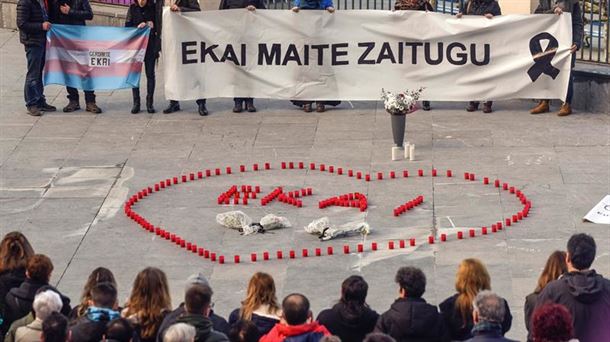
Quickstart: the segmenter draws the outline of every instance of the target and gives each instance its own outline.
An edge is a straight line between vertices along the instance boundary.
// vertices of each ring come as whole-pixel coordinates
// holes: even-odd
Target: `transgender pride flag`
[[[150,31],[148,27],[144,29],[94,26],[53,25],[47,34],[46,58],[43,76],[44,84],[58,84],[85,90],[109,90],[138,87]]]

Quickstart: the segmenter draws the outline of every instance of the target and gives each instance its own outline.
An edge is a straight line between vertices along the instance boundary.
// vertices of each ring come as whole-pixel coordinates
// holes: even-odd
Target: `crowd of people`
[[[45,98],[42,75],[45,61],[45,35],[53,24],[76,25],[85,25],[85,21],[93,19],[93,12],[88,0],[19,0],[17,6],[17,24],[20,34],[20,40],[25,48],[27,63],[27,72],[25,80],[24,94],[27,113],[33,116],[39,116],[46,112],[56,111],[56,107],[48,104]],[[146,109],[148,113],[154,113],[155,68],[161,49],[161,10],[164,4],[163,0],[135,0],[128,10],[125,26],[141,28],[150,27],[149,41],[144,58],[144,67],[147,78]],[[575,52],[581,49],[584,31],[583,20],[578,1],[568,0],[540,0],[536,13],[554,13],[559,15],[565,12],[572,12],[573,44],[571,48],[573,69],[575,61]],[[458,19],[465,15],[483,16],[489,20],[502,13],[497,0],[468,0],[457,15]],[[332,0],[296,0],[291,11],[308,10],[325,10],[331,13],[335,11]],[[266,8],[262,0],[221,0],[219,10],[243,8],[252,11]],[[433,11],[429,0],[396,0],[394,10]],[[316,112],[324,112],[328,105],[337,106],[341,101],[312,101],[295,100],[291,102],[306,112],[312,112],[314,102]],[[189,12],[201,10],[198,0],[171,0],[170,10],[174,12]],[[235,97],[233,112],[256,112],[253,98]],[[63,112],[72,112],[80,109],[78,89],[67,87],[68,104],[63,108]],[[573,93],[573,77],[571,74],[566,100],[558,112],[559,117],[572,114],[571,104]],[[94,90],[85,90],[84,94],[87,112],[102,113],[101,109],[96,105]],[[133,104],[131,113],[136,114],[141,111],[140,88],[132,88]],[[537,106],[531,110],[531,114],[542,114],[550,111],[550,100],[541,100]],[[169,99],[169,105],[162,112],[168,114],[181,110],[179,101]],[[197,99],[198,113],[202,116],[209,115],[205,99]],[[470,112],[478,110],[480,102],[472,100],[465,109]],[[492,100],[486,99],[483,104],[483,112],[488,113],[492,112]],[[423,110],[431,110],[430,101],[423,101],[422,106]]]
[[[424,298],[427,282],[425,274],[419,268],[408,266],[400,267],[395,276],[397,298],[387,310],[380,314],[367,304],[368,284],[362,276],[353,275],[344,280],[341,286],[341,296],[333,306],[314,316],[307,296],[299,293],[288,294],[280,303],[277,297],[274,279],[269,274],[257,272],[251,278],[240,306],[231,312],[228,321],[214,312],[212,302],[213,291],[209,281],[200,273],[193,274],[186,281],[183,300],[174,310],[170,297],[168,280],[164,272],[156,267],[145,268],[136,275],[128,300],[120,304],[117,298],[117,283],[112,272],[102,267],[94,269],[85,283],[79,303],[73,307],[70,300],[49,283],[54,266],[47,256],[35,253],[27,238],[18,231],[5,235],[0,244],[0,341],[19,342],[41,341],[52,342],[144,341],[149,342],[302,342],[330,341],[335,342],[450,341],[513,341],[503,336],[510,330],[513,318],[507,301],[491,290],[491,279],[486,267],[480,260],[469,258],[459,263],[455,281],[455,293],[437,306],[427,303]],[[610,281],[590,268],[596,257],[596,243],[590,235],[574,234],[567,243],[566,251],[556,251],[550,255],[533,291],[525,300],[525,324],[529,333],[522,340],[537,342],[610,342]]]

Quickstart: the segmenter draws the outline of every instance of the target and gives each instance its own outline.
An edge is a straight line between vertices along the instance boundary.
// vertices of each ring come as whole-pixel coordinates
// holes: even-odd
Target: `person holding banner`
[[[155,63],[159,56],[160,44],[160,37],[157,31],[157,15],[155,2],[146,0],[136,0],[130,6],[128,10],[125,25],[127,27],[136,27],[141,29],[146,27],[150,27],[149,39],[146,50],[144,60],[144,64],[147,82],[146,108],[148,113],[155,113],[156,111],[153,105],[154,92],[156,83],[155,72]],[[141,107],[140,96],[140,90],[138,86],[137,88],[132,88],[133,104],[131,111],[132,115],[140,112]]]
[[[171,0],[172,4],[170,6],[170,10],[173,12],[192,12],[201,11],[200,6],[197,0]],[[180,106],[179,101],[174,100],[170,100],[168,107],[162,112],[165,114],[169,114],[181,110]],[[196,102],[198,106],[198,112],[200,116],[208,116],[208,111],[206,107],[206,99],[197,99]]]
[[[266,9],[263,0],[220,0],[219,10],[234,9],[245,8],[250,11],[254,11],[257,9]],[[232,111],[235,113],[241,113],[244,109],[244,102],[246,107],[245,109],[249,112],[256,112],[256,109],[253,103],[254,99],[252,98],[234,97],[234,107]]]
[[[19,30],[19,38],[25,49],[27,62],[27,71],[25,79],[24,92],[24,97],[28,114],[34,116],[41,116],[43,112],[49,112],[54,111],[57,109],[47,103],[44,96],[44,89],[42,76],[45,59],[46,38],[46,32],[51,28],[51,23],[49,22],[48,9],[44,1],[34,0],[19,0],[17,4],[17,18],[16,22]]]
[[[325,10],[329,12],[329,13],[333,13],[335,10],[332,0],[295,0],[294,5],[292,9],[293,12],[298,13],[301,9],[306,10]],[[312,112],[312,107],[313,101],[292,100],[291,102],[295,105],[302,108],[304,112]],[[342,101],[316,101],[316,112],[325,112],[325,105],[330,105],[335,106],[339,105]]]
[[[566,100],[562,105],[557,115],[560,116],[566,116],[572,113],[571,103],[573,98],[573,68],[575,67],[576,53],[581,48],[584,34],[584,25],[579,2],[574,0],[539,0],[539,4],[534,13],[541,14],[546,14],[553,13],[560,16],[563,12],[568,12],[572,13],[572,44],[571,49],[572,55],[570,75]],[[530,110],[530,114],[540,114],[550,112],[550,100],[545,99],[540,101],[537,106]]]
[[[59,24],[85,26],[85,20],[93,20],[93,13],[90,5],[89,0],[50,0],[51,7],[50,11],[52,23]],[[78,89],[68,86],[66,88],[68,93],[67,97],[69,101],[68,105],[63,108],[63,112],[73,112],[80,109]],[[102,113],[102,110],[97,106],[94,91],[90,90],[84,90],[86,107],[86,111],[97,114]]]
[[[464,14],[469,15],[473,15],[484,16],[488,19],[491,19],[495,16],[501,15],[501,8],[496,0],[469,0],[465,5],[465,11],[461,11],[455,16],[460,19]],[[478,110],[480,102],[476,101],[470,101],[465,111],[472,112]],[[483,105],[483,113],[492,113],[492,101],[486,101]]]

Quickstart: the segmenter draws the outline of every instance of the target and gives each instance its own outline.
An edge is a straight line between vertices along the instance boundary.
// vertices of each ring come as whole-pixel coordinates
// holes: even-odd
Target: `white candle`
[[[403,159],[404,152],[402,147],[392,147],[392,160],[395,161]]]
[[[415,159],[415,146],[416,145],[413,144],[409,145],[409,159],[410,161],[414,161]]]

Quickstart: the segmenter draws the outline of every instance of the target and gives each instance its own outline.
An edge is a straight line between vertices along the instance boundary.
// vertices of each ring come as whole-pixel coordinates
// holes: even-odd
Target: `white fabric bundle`
[[[333,239],[337,237],[349,235],[353,233],[358,233],[365,236],[369,234],[371,229],[367,222],[357,221],[349,222],[338,227],[332,225],[327,216],[313,221],[303,229],[308,233],[319,236],[320,240],[325,241]]]

